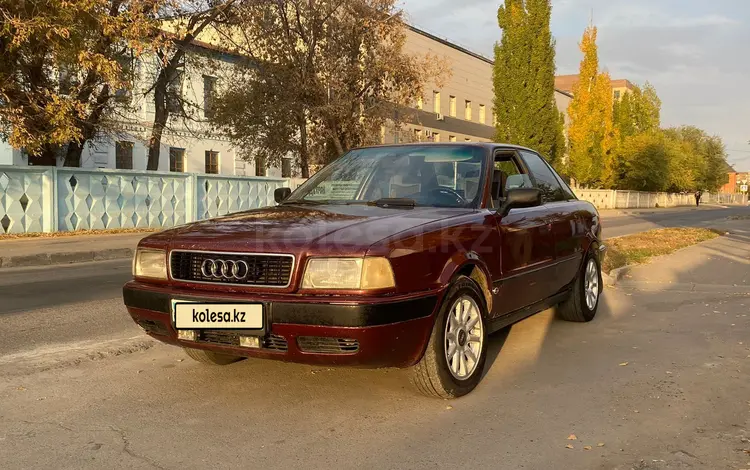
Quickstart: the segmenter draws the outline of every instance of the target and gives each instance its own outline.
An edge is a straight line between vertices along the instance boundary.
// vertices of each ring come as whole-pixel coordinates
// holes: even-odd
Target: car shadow
[[[484,378],[495,362],[503,348],[513,327],[512,325],[500,330],[488,336],[487,341],[487,356],[484,370],[481,377]]]

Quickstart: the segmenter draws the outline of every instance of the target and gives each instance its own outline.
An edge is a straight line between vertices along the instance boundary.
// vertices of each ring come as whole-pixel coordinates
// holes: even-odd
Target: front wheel
[[[192,359],[203,364],[220,365],[227,365],[238,361],[242,359],[241,357],[223,354],[204,350],[184,347],[184,352]]]
[[[421,360],[412,369],[412,380],[417,389],[425,395],[443,398],[454,398],[462,396],[472,391],[480,381],[486,359],[486,326],[487,310],[484,298],[478,286],[468,277],[460,276],[452,284],[444,298],[437,316],[427,348]]]
[[[567,321],[576,322],[587,322],[593,320],[596,314],[598,307],[603,285],[600,266],[598,258],[590,253],[587,257],[582,269],[579,273],[574,282],[570,297],[559,305],[557,309],[557,313],[560,318]]]

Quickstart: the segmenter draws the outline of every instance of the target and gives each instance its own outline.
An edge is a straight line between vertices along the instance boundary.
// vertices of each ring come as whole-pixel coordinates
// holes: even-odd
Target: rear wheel
[[[425,395],[443,398],[456,398],[471,392],[480,381],[486,359],[486,330],[485,321],[487,314],[484,298],[478,286],[469,277],[461,276],[456,279],[447,292],[437,316],[425,354],[412,370],[412,380],[417,389]]]
[[[573,288],[570,297],[559,305],[557,309],[557,313],[560,318],[567,321],[578,322],[587,322],[593,320],[596,314],[603,285],[600,266],[597,258],[592,254],[588,255],[581,271],[574,282]]]
[[[189,348],[183,348],[186,354],[192,359],[201,363],[215,365],[227,365],[238,361],[242,359],[241,357],[223,354],[204,350]]]

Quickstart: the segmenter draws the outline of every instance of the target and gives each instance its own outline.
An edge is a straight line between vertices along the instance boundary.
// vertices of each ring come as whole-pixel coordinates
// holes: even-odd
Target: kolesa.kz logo
[[[242,311],[237,312],[236,308],[233,312],[221,312],[211,311],[208,309],[197,311],[193,308],[192,318],[193,322],[200,323],[210,322],[213,323],[244,323],[246,313]]]

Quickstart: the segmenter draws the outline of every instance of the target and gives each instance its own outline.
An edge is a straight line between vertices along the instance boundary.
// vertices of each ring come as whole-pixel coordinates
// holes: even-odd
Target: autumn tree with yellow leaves
[[[135,70],[135,59],[153,47],[152,32],[155,28],[155,14],[164,0],[0,0],[0,122],[0,137],[14,147],[24,149],[32,164],[55,165],[58,159],[63,158],[66,166],[79,166],[84,144],[105,130],[108,122],[116,127],[114,116],[129,102]]]
[[[585,31],[579,48],[584,55],[580,68],[579,80],[573,87],[573,97],[568,110],[570,118],[569,133],[569,158],[566,166],[567,172],[580,185],[588,187],[602,187],[610,183],[613,176],[613,152],[616,141],[613,120],[613,100],[609,73],[599,71],[598,55],[596,41],[598,28],[590,26]]]

